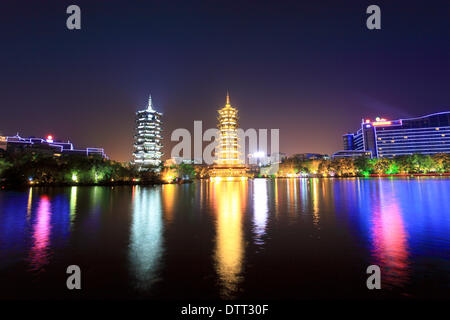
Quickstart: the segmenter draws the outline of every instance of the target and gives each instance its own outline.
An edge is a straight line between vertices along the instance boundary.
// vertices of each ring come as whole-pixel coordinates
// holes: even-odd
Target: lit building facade
[[[134,138],[133,164],[141,168],[159,166],[161,162],[162,151],[161,153],[162,145],[162,120],[161,122],[162,113],[157,112],[153,107],[151,95],[150,95],[147,109],[136,112],[136,130]]]
[[[215,164],[210,171],[210,176],[215,177],[219,179],[223,177],[232,178],[238,177],[245,178],[247,174],[247,168],[240,159],[238,133],[238,110],[231,106],[229,96],[227,92],[226,106],[218,110],[219,118],[218,116],[219,141],[216,150],[216,157]]]
[[[108,159],[103,148],[75,148],[73,144],[69,141],[65,142],[55,140],[52,135],[47,136],[47,138],[38,138],[34,137],[24,138],[17,134],[14,136],[10,136],[6,137],[6,151],[10,154],[20,154],[24,153],[41,154],[52,155],[56,157],[73,156],[102,157],[103,158]]]
[[[0,150],[6,151],[7,145],[7,137],[5,136],[0,136]]]
[[[238,110],[230,105],[229,94],[227,94],[227,98],[226,105],[222,109],[218,110],[219,115],[218,119],[219,121],[218,128],[220,132],[219,138],[219,142],[218,146],[216,150],[217,158],[216,163],[219,165],[234,165],[243,164],[239,158],[239,152],[238,131],[237,133],[238,125]]]
[[[343,135],[343,142],[344,150],[339,151],[335,154],[341,155],[358,151],[362,154],[370,152],[372,157],[383,158],[389,158],[397,156],[414,154],[416,153],[423,154],[450,153],[450,111],[447,111],[414,118],[394,120],[389,120],[377,118],[374,122],[368,119],[362,121],[361,128],[356,133]]]
[[[295,154],[291,157],[295,158],[300,161],[315,160],[322,159],[326,159],[324,160],[331,158],[326,154],[308,153],[303,153],[299,154]]]

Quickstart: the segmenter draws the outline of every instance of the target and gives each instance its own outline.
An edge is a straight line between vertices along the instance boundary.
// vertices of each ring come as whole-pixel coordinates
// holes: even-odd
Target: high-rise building
[[[219,141],[216,151],[216,157],[215,164],[211,169],[209,173],[212,178],[218,180],[224,177],[230,180],[236,178],[246,179],[248,168],[244,165],[242,160],[240,159],[238,133],[238,110],[231,106],[229,96],[227,92],[226,106],[218,110],[219,115],[218,119]]]
[[[370,152],[373,157],[382,158],[388,158],[396,156],[418,153],[423,154],[450,153],[450,111],[447,111],[414,118],[394,120],[387,120],[382,118],[378,118],[374,121],[367,119],[362,121],[361,128],[354,134],[351,133],[343,135],[344,151],[338,151],[335,155],[341,155],[354,153],[358,150],[361,154]]]
[[[162,114],[154,110],[151,96],[150,94],[147,108],[136,113],[136,126],[134,140],[133,163],[141,169],[160,165],[162,153],[161,151],[162,147],[162,138],[161,134],[162,128],[162,124],[161,120]]]

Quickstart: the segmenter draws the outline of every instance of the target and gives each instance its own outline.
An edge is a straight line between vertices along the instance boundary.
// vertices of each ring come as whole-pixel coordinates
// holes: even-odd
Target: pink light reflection
[[[48,251],[50,243],[50,233],[51,227],[50,223],[51,209],[50,199],[46,196],[42,196],[39,202],[36,221],[33,227],[33,233],[32,237],[33,241],[33,245],[30,252],[30,265],[32,270],[37,271],[41,271],[41,268],[48,263],[49,256]]]
[[[409,269],[407,236],[399,207],[397,203],[393,202],[387,205],[382,205],[379,209],[374,212],[373,235],[373,253],[376,260],[375,264],[379,264],[381,271],[382,287],[401,287],[409,280]]]

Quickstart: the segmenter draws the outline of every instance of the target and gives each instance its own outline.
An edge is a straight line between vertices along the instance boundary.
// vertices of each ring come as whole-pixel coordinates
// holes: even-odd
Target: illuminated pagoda
[[[137,166],[142,170],[150,167],[159,166],[161,162],[161,158],[162,154],[161,149],[162,149],[161,122],[162,113],[157,112],[153,107],[151,95],[150,94],[147,109],[136,112],[136,132],[134,139],[133,164]]]
[[[224,178],[228,180],[242,179],[243,180],[247,178],[247,167],[245,166],[240,158],[238,134],[237,130],[238,126],[238,110],[231,106],[228,92],[227,94],[226,106],[218,110],[219,115],[218,117],[219,140],[216,152],[216,158],[215,163],[211,168],[209,174],[212,180],[220,180]]]

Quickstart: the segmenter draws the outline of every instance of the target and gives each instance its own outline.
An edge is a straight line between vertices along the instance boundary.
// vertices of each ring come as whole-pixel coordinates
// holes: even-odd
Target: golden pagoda
[[[223,179],[230,180],[234,180],[239,179],[243,180],[247,179],[247,167],[245,166],[240,158],[238,134],[237,130],[238,126],[238,110],[231,106],[228,92],[227,91],[226,106],[217,111],[219,114],[218,119],[219,123],[218,128],[220,132],[218,145],[216,149],[216,158],[215,163],[210,169],[209,174],[212,180],[218,181]]]

